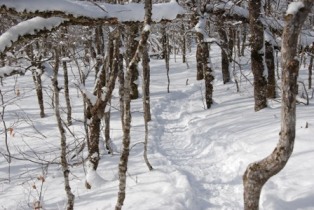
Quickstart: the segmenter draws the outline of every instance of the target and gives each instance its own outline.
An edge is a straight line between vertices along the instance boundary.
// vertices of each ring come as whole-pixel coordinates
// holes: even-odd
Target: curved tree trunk
[[[261,191],[263,186],[267,181],[270,178],[282,170],[291,156],[293,150],[295,137],[296,113],[297,80],[299,69],[299,61],[296,59],[297,55],[297,49],[298,37],[302,26],[313,4],[311,0],[300,1],[304,4],[295,14],[290,14],[286,15],[286,25],[283,32],[282,39],[282,66],[283,70],[282,75],[282,96],[281,119],[281,129],[279,141],[273,152],[266,158],[250,164],[247,168],[243,176],[244,192],[244,210],[259,210],[259,200]],[[293,2],[294,5],[297,2]]]

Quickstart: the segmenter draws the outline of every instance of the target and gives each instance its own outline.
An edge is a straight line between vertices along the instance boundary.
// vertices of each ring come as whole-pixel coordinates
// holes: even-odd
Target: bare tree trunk
[[[247,31],[247,23],[243,23],[242,36],[242,40],[241,55],[239,56],[244,56],[245,54],[246,43]]]
[[[197,72],[196,79],[198,80],[202,80],[204,79],[203,64],[203,54],[202,56],[203,52],[202,43],[198,42],[197,46],[196,55],[197,68]]]
[[[308,69],[309,76],[308,77],[308,89],[311,89],[312,87],[312,74],[313,68],[314,54],[313,56],[314,52],[314,46],[312,46],[310,50],[310,55],[311,53],[310,58],[310,63]]]
[[[225,84],[229,82],[230,82],[230,78],[229,57],[230,56],[228,44],[228,39],[227,35],[226,30],[223,25],[223,21],[219,20],[216,22],[219,24],[217,29],[218,31],[219,36],[222,42],[221,45],[221,65],[222,69],[223,83]]]
[[[134,55],[138,45],[138,41],[135,39],[138,37],[139,25],[136,23],[132,23],[126,26],[127,36],[127,51],[126,49],[127,57],[126,59],[127,61],[126,63],[128,64],[132,58],[133,54]],[[133,68],[135,68],[131,71],[133,72],[131,80],[131,99],[136,99],[139,97],[138,86],[138,75],[139,77],[138,69],[138,65],[133,65],[132,69]]]
[[[275,64],[274,53],[274,49],[272,44],[268,42],[265,42],[265,60],[268,72],[267,85],[267,98],[276,98],[276,87],[275,70]]]
[[[124,107],[123,126],[123,139],[122,150],[119,163],[119,188],[118,197],[116,205],[115,210],[121,210],[125,199],[126,179],[126,175],[128,164],[129,152],[130,138],[131,116],[131,107],[130,105],[131,101],[130,96],[132,69],[132,65],[136,64],[140,54],[143,52],[143,48],[146,44],[150,33],[150,29],[149,28],[152,21],[151,19],[152,13],[152,0],[145,0],[145,9],[144,28],[141,35],[141,39],[134,55],[128,66],[126,73],[124,87],[124,98],[123,102]]]
[[[59,58],[60,54],[58,49],[56,49],[55,52],[55,63],[52,82],[53,83],[54,95],[54,100],[55,106],[54,106],[58,127],[61,137],[61,164],[63,172],[64,180],[64,185],[67,196],[67,205],[66,209],[69,210],[73,210],[74,208],[74,201],[75,197],[71,190],[69,178],[70,169],[69,171],[68,163],[66,157],[67,153],[66,149],[67,149],[66,141],[65,130],[63,126],[59,107],[59,91],[57,75],[58,75],[59,63],[60,62]]]
[[[40,110],[40,117],[43,118],[45,117],[44,105],[43,96],[42,85],[41,74],[37,74],[39,73],[33,71],[32,73],[33,75],[33,79],[35,86],[38,102]]]
[[[181,31],[182,41],[181,46],[182,44],[182,62],[185,63],[186,63],[186,42],[185,27],[184,22],[182,22],[181,27]]]
[[[10,184],[11,178],[11,163],[12,159],[10,150],[9,146],[8,137],[8,129],[4,118],[6,105],[5,106],[4,95],[1,90],[0,88],[0,96],[1,106],[2,108],[0,112],[0,119],[2,122],[4,133],[4,140],[7,153],[8,153],[6,158],[6,156],[4,156],[7,161],[9,165],[8,170],[8,180]]]
[[[252,70],[254,77],[254,89],[255,111],[258,111],[266,107],[267,107],[267,100],[266,96],[267,92],[267,81],[265,76],[264,61],[264,52],[263,48],[264,44],[264,29],[262,24],[259,19],[261,15],[261,10],[262,0],[249,0],[249,17],[251,33],[251,62]]]
[[[111,146],[110,129],[110,123],[111,113],[111,109],[109,109],[109,110],[105,112],[103,119],[104,125],[104,133],[106,149],[108,150],[108,154],[113,154],[113,150]]]
[[[65,98],[67,110],[67,122],[68,126],[72,125],[72,109],[70,99],[69,88],[68,71],[67,67],[67,63],[66,61],[62,61],[62,63],[64,74],[64,88]]]
[[[202,43],[203,55],[203,71],[205,82],[205,97],[206,105],[207,109],[210,109],[213,102],[213,85],[212,83],[214,79],[212,67],[210,61],[209,48],[207,43]]]
[[[296,59],[297,55],[297,48],[298,38],[301,28],[313,5],[312,0],[303,0],[303,5],[293,14],[288,14],[285,16],[286,24],[283,32],[282,39],[282,96],[281,119],[281,129],[279,141],[273,152],[265,158],[259,161],[250,164],[247,168],[243,176],[244,192],[244,210],[259,210],[259,200],[261,191],[263,186],[267,181],[270,178],[275,175],[283,169],[290,157],[293,151],[295,136],[296,114],[297,79],[299,71],[299,61]]]
[[[100,131],[101,119],[103,118],[107,105],[111,98],[115,85],[116,80],[118,73],[119,62],[123,62],[118,59],[119,51],[119,45],[117,40],[121,37],[118,28],[114,35],[115,36],[114,40],[113,59],[112,66],[108,83],[106,91],[105,97],[103,97],[102,89],[104,84],[103,81],[104,75],[107,72],[103,69],[99,76],[99,81],[98,79],[96,94],[97,92],[97,99],[96,104],[92,106],[91,110],[92,118],[89,126],[90,128],[90,138],[89,156],[88,154],[89,161],[92,165],[93,170],[97,169],[100,158],[99,153],[99,143]],[[92,187],[89,182],[85,182],[86,186],[88,189]]]
[[[167,93],[170,93],[170,74],[169,76],[170,70],[170,48],[169,41],[169,37],[167,34],[166,39],[166,45],[165,56],[164,54],[165,58],[166,67],[167,77]]]
[[[150,69],[149,62],[148,47],[146,43],[143,47],[142,57],[143,75],[143,85],[142,83],[143,91],[143,100],[144,118],[145,132],[144,151],[143,156],[146,164],[149,170],[152,170],[153,168],[149,162],[147,154],[148,138],[148,123],[151,119],[150,108],[150,93],[149,89],[150,81]]]
[[[162,48],[163,52],[162,52],[165,62],[166,69],[167,81],[167,93],[171,92],[170,91],[170,75],[169,77],[170,68],[169,64],[170,58],[170,51],[169,40],[169,36],[167,35],[166,28],[166,24],[162,24],[161,28],[162,38]]]

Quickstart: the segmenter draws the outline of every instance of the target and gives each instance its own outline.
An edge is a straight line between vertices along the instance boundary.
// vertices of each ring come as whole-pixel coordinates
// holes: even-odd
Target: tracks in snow
[[[184,176],[186,176],[191,188],[188,193],[192,194],[194,203],[193,207],[201,210],[210,209],[221,209],[221,205],[226,209],[241,209],[238,203],[242,196],[241,172],[239,171],[241,167],[241,160],[235,161],[233,155],[239,150],[244,148],[239,144],[235,144],[235,139],[231,138],[231,134],[232,130],[226,130],[225,123],[220,123],[219,118],[228,113],[225,108],[220,110],[217,106],[213,106],[214,111],[210,110],[204,110],[201,104],[202,97],[198,85],[191,85],[187,90],[181,91],[174,91],[154,104],[153,111],[155,118],[153,123],[154,129],[154,136],[158,150],[167,160],[169,167],[173,167]],[[228,121],[228,125],[235,123],[239,119],[233,118]]]

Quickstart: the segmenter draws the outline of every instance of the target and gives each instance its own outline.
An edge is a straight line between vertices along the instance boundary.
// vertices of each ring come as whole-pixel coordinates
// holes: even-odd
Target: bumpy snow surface
[[[149,124],[149,159],[155,170],[149,172],[142,157],[144,133],[142,101],[140,99],[132,101],[132,131],[131,150],[127,178],[126,199],[123,209],[130,210],[238,210],[243,209],[242,188],[242,176],[248,164],[264,157],[272,152],[279,138],[280,120],[280,103],[276,100],[270,100],[268,108],[258,112],[253,111],[254,104],[251,85],[236,68],[236,75],[240,81],[240,92],[236,92],[235,82],[223,85],[220,69],[220,49],[215,45],[211,51],[213,67],[216,77],[214,84],[214,104],[210,110],[204,109],[204,81],[196,81],[195,60],[195,51],[191,52],[188,57],[189,68],[181,62],[181,57],[171,57],[170,77],[171,81],[170,93],[166,93],[167,81],[164,61],[151,59],[151,90],[152,120]],[[47,116],[40,120],[31,75],[28,71],[25,76],[19,77],[15,85],[13,77],[5,79],[0,90],[10,92],[4,96],[6,102],[5,122],[14,129],[14,135],[9,133],[8,141],[11,152],[14,157],[31,159],[37,162],[39,158],[55,162],[59,155],[59,136],[49,94],[45,93],[45,103]],[[313,135],[314,131],[314,100],[310,99],[310,106],[298,105],[297,114],[296,140],[294,153],[283,171],[269,180],[263,189],[260,204],[261,210],[314,210],[314,169],[313,165],[314,155]],[[39,199],[41,181],[36,178],[42,174],[46,178],[42,188],[42,205],[46,210],[64,209],[66,200],[61,169],[57,164],[50,164],[48,170],[33,162],[12,159],[9,176],[9,165],[4,157],[0,155],[0,209],[32,209],[33,202]],[[111,137],[116,151],[113,156],[102,151],[100,164],[96,172],[80,165],[70,167],[71,172],[70,177],[72,189],[75,195],[75,210],[103,210],[114,209],[118,190],[118,166],[122,135],[118,100],[116,96],[112,103]],[[82,98],[75,88],[71,87],[70,91],[73,108],[73,124],[69,129],[78,136],[75,140],[67,130],[69,150],[84,141],[82,120],[83,114]],[[0,128],[0,152],[7,155],[5,148],[2,122]],[[87,155],[86,151],[71,159],[75,152],[69,154],[70,165],[77,162]],[[249,66],[244,65],[241,73],[252,79]],[[90,190],[85,189],[84,184],[86,178],[96,186]],[[90,75],[86,89],[92,91],[94,75]],[[44,88],[48,89],[51,85],[50,77],[44,77]],[[302,69],[300,80],[306,81],[307,70]],[[12,91],[13,87],[18,88],[21,95],[16,98]],[[74,72],[77,76],[75,65],[70,63]],[[62,85],[62,73],[60,72],[59,84]],[[241,62],[246,65],[244,57]],[[116,90],[113,95],[118,95]],[[61,96],[63,101],[63,90]]]

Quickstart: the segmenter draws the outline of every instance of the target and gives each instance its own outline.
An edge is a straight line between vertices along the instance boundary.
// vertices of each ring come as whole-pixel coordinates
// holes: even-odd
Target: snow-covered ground
[[[215,46],[211,52],[216,78],[214,84],[214,104],[210,110],[204,109],[203,95],[205,91],[203,81],[196,81],[195,62],[194,52],[188,56],[189,68],[179,58],[175,61],[172,56],[170,75],[171,82],[170,93],[167,93],[167,80],[164,61],[151,59],[151,100],[152,120],[149,124],[149,158],[154,170],[149,172],[142,157],[143,150],[144,132],[142,104],[141,98],[132,102],[132,147],[129,162],[126,199],[123,209],[130,210],[232,210],[243,209],[243,197],[242,176],[248,164],[269,154],[274,148],[279,138],[280,118],[280,103],[275,100],[269,100],[269,107],[259,112],[255,112],[251,85],[242,77],[240,92],[236,92],[235,83],[223,84],[221,79],[219,49]],[[55,119],[51,107],[50,78],[44,78],[45,94],[46,118],[40,119],[31,76],[28,72],[26,76],[18,78],[16,85],[21,95],[11,100],[15,96],[13,91],[6,94],[3,99],[12,103],[6,107],[5,118],[8,127],[13,124],[14,136],[9,133],[9,144],[12,155],[16,157],[34,160],[43,159],[55,161],[59,154],[59,137]],[[313,98],[308,106],[298,104],[297,113],[296,141],[294,152],[286,167],[276,176],[270,179],[263,189],[260,204],[262,210],[314,210],[314,164],[314,145],[313,141],[314,125]],[[0,209],[33,209],[32,204],[38,200],[41,192],[43,210],[64,209],[65,199],[62,171],[58,165],[51,163],[47,171],[39,164],[23,160],[12,159],[9,182],[9,165],[2,155],[0,161]],[[75,197],[75,209],[105,210],[114,208],[117,199],[118,177],[117,173],[122,133],[118,109],[118,97],[112,102],[112,120],[111,135],[117,151],[114,155],[103,154],[96,174],[91,174],[98,187],[87,191],[84,186],[85,174],[83,165],[71,166],[71,184]],[[69,129],[78,136],[75,140],[68,130],[69,149],[83,141],[82,106],[82,98],[73,86],[71,92],[74,123]],[[14,77],[4,80],[3,92],[13,89]],[[1,136],[0,147],[1,153],[6,153],[2,123],[0,129]],[[80,156],[70,160],[71,164],[80,160]],[[40,176],[46,177],[41,189],[41,182]],[[244,69],[243,73],[251,77],[248,69]],[[301,75],[306,79],[306,70],[302,70]],[[92,88],[92,75],[87,87]],[[35,127],[40,133],[35,131]]]

